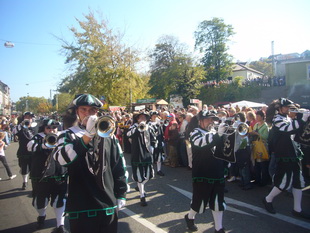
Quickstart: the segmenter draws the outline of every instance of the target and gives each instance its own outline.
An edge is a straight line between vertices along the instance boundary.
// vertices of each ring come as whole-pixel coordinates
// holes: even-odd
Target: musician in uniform
[[[34,115],[32,112],[27,111],[22,115],[21,119],[21,123],[16,126],[15,135],[18,136],[19,147],[17,153],[19,167],[21,168],[21,174],[23,178],[23,180],[22,189],[25,190],[28,184],[28,178],[31,167],[31,152],[28,151],[27,146],[28,143],[32,138],[34,134],[34,130],[31,126]]]
[[[142,112],[135,115],[135,122],[129,129],[127,136],[132,140],[131,149],[131,163],[132,167],[133,179],[137,183],[140,193],[140,206],[148,206],[145,198],[145,185],[150,179],[154,177],[153,162],[153,157],[151,151],[151,131],[146,122],[148,121],[149,117],[148,113]]]
[[[103,116],[107,121],[102,125],[110,125],[114,121],[114,129],[112,128],[106,133],[105,137],[98,136],[99,133],[97,128],[98,118],[96,115],[102,104],[97,98],[89,94],[77,95],[69,107],[67,113],[64,117],[65,124],[68,128],[59,135],[57,145],[54,151],[54,159],[62,165],[67,167],[69,176],[68,197],[66,205],[65,213],[69,214],[70,231],[73,233],[83,233],[87,232],[98,233],[106,232],[113,233],[117,233],[118,216],[117,211],[125,206],[125,197],[127,188],[124,163],[121,148],[118,141],[113,133],[115,129],[115,122],[110,116]]]
[[[129,114],[127,114],[126,113],[125,118],[123,133],[123,138],[124,152],[127,153],[131,153],[131,145],[128,139],[127,133],[129,129],[129,128],[132,124],[132,121]]]
[[[52,199],[50,203],[54,210],[56,216],[57,228],[52,232],[59,233],[67,232],[64,227],[64,213],[67,190],[67,171],[65,167],[63,167],[56,161],[51,156],[53,148],[56,146],[59,122],[52,119],[47,118],[42,121],[42,125],[39,128],[39,133],[35,135],[27,145],[28,151],[32,152],[32,160],[30,176],[33,190],[32,195],[33,199],[32,203],[39,215],[37,219],[37,228],[39,229],[43,228],[46,215],[46,210],[49,200]]]
[[[288,118],[290,107],[295,107],[295,104],[291,100],[284,98],[279,98],[281,99],[274,100],[268,107],[266,115],[267,119],[267,123],[272,123],[268,141],[271,154],[273,151],[276,159],[276,170],[273,178],[274,182],[274,186],[270,193],[265,197],[263,199],[263,203],[266,209],[270,213],[275,214],[276,212],[273,207],[272,203],[273,199],[283,191],[292,188],[292,192],[294,199],[294,207],[292,213],[295,216],[310,219],[310,215],[302,211],[301,203],[302,195],[302,189],[304,186],[304,180],[301,171],[300,154],[292,137],[305,123],[308,119],[310,114],[306,112],[302,114],[298,113],[295,119]]]
[[[190,141],[192,146],[193,158],[192,174],[193,186],[193,193],[190,211],[185,215],[185,219],[188,229],[192,231],[197,231],[198,227],[194,223],[194,218],[197,213],[203,213],[208,205],[212,212],[215,228],[215,232],[225,232],[222,226],[223,211],[227,208],[224,199],[224,188],[225,184],[224,171],[226,166],[226,162],[220,159],[214,157],[215,153],[221,153],[220,147],[223,146],[223,139],[222,135],[224,134],[225,128],[224,124],[220,124],[217,132],[210,129],[210,127],[214,120],[218,121],[218,117],[213,113],[207,110],[208,111],[202,111],[197,115],[199,126],[192,131],[190,135]]]
[[[164,151],[164,135],[162,125],[159,124],[158,120],[159,113],[156,111],[151,111],[150,114],[150,120],[148,124],[149,126],[154,139],[154,140],[151,141],[153,160],[155,164],[156,162],[157,168],[157,175],[162,176],[164,176],[164,174],[161,170],[163,160],[164,156],[163,157]]]

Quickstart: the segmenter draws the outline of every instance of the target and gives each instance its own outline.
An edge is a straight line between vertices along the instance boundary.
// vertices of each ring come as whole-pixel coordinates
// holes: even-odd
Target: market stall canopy
[[[159,99],[161,100],[157,100],[156,104],[159,105],[168,105],[168,101],[167,103],[164,99]]]
[[[263,107],[267,107],[267,105],[263,103],[258,103],[250,101],[243,100],[241,101],[236,102],[232,103],[231,104],[231,106],[234,107],[238,106],[240,108],[245,107],[243,106],[247,107],[256,108]],[[230,106],[229,104],[224,105],[225,108],[229,108]]]

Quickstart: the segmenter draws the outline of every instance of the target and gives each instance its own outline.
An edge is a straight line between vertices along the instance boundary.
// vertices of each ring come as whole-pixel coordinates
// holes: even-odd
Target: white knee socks
[[[281,190],[276,187],[273,187],[273,188],[269,194],[266,198],[267,203],[268,202],[272,202],[274,198],[275,197],[282,192]]]
[[[301,212],[302,210],[301,205],[302,195],[302,191],[303,190],[299,189],[292,188],[292,191],[294,199],[294,210],[297,212]]]
[[[196,214],[198,213],[192,209],[190,209],[188,216],[189,219],[194,219]]]
[[[222,227],[223,211],[214,211],[212,210],[213,219],[214,219],[215,230],[218,231],[224,227]]]

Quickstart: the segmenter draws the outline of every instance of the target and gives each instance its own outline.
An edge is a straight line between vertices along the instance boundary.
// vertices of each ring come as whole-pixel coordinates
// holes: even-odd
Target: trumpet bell
[[[148,124],[147,126],[146,122],[142,121],[143,122],[140,122],[138,126],[138,130],[139,132],[143,132],[147,130],[148,128]]]
[[[96,123],[97,130],[97,134],[101,137],[111,137],[114,133],[116,127],[115,122],[113,118],[109,116],[104,116],[100,118],[99,117],[97,124]]]
[[[46,147],[50,148],[54,148],[56,147],[57,139],[57,135],[52,133],[51,134],[47,134],[47,135],[44,140],[44,143]]]
[[[238,126],[237,131],[239,134],[239,135],[243,136],[247,134],[249,129],[249,126],[245,123],[240,123]]]
[[[30,120],[26,120],[28,119],[24,120],[22,124],[25,129],[26,127],[26,129],[31,127],[32,128],[36,127],[37,125],[37,123],[35,122],[30,122]]]

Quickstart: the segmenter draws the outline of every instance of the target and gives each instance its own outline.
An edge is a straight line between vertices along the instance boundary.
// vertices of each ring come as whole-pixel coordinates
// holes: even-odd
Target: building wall
[[[310,73],[309,75],[310,69],[310,63],[308,60],[307,62],[303,62],[286,64],[286,85],[290,86],[297,85],[309,85],[310,83]]]
[[[5,84],[0,81],[0,114],[3,115],[10,115],[11,113],[11,109],[10,92],[10,88]]]
[[[245,80],[253,80],[257,78],[262,78],[262,75],[251,71],[243,70],[245,71],[234,71],[232,77],[233,79],[238,76],[241,76],[245,78]]]

